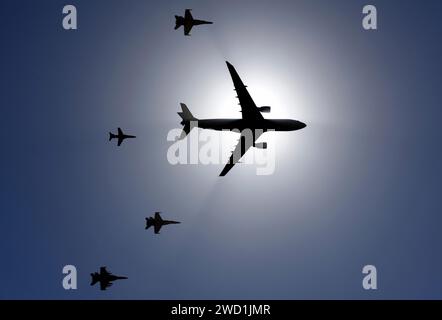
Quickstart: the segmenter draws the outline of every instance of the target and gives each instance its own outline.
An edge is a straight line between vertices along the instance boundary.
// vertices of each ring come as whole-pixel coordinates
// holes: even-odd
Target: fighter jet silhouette
[[[128,138],[136,138],[136,136],[130,135],[128,135],[124,134],[120,127],[119,129],[118,127],[118,134],[116,135],[110,132],[109,133],[109,141],[110,141],[115,138],[119,139],[118,140],[118,146],[120,146],[123,141]]]
[[[242,132],[247,129],[250,130],[252,137],[247,139],[242,135],[228,162],[220,174],[220,176],[225,176],[244,155],[250,147],[255,147],[261,149],[267,149],[267,143],[256,143],[256,140],[265,132],[270,130],[275,131],[288,131],[299,130],[305,128],[306,124],[299,121],[287,119],[264,119],[261,113],[268,113],[272,109],[269,106],[257,107],[235,69],[230,63],[226,61],[228,69],[232,78],[242,114],[242,119],[205,119],[201,120],[194,117],[185,104],[181,103],[182,112],[177,112],[182,119],[183,130],[180,139],[183,139],[195,126],[203,129],[222,130],[238,130]]]
[[[153,217],[145,218],[146,220],[146,225],[145,229],[149,229],[152,226],[154,226],[154,232],[155,234],[159,234],[159,232],[163,225],[176,224],[180,224],[180,222],[174,221],[163,220],[161,216],[160,217],[160,212],[155,212],[155,216]]]
[[[127,279],[127,277],[121,276],[116,276],[110,273],[106,270],[106,267],[101,267],[100,269],[100,273],[94,272],[96,273],[91,273],[92,280],[91,282],[91,286],[93,286],[98,282],[100,282],[100,290],[105,290],[113,284],[112,282],[116,280],[125,279]]]
[[[206,21],[193,19],[192,15],[191,14],[191,9],[187,9],[186,8],[184,17],[175,15],[176,22],[175,29],[176,30],[182,26],[184,26],[184,35],[188,37],[193,26],[207,24],[213,24],[213,22]]]

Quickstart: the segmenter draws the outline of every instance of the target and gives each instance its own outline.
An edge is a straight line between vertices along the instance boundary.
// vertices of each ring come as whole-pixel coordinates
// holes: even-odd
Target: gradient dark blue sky
[[[1,123],[2,151],[1,161],[0,272],[2,276],[0,298],[134,298],[138,299],[369,298],[442,298],[441,171],[441,64],[442,1],[135,1],[68,1],[78,7],[79,30],[70,33],[61,28],[63,1],[4,1],[0,2]],[[272,105],[271,117],[296,118],[309,125],[301,132],[273,133],[276,146],[276,174],[256,177],[254,166],[237,166],[223,179],[217,177],[223,165],[197,166],[171,166],[166,160],[168,131],[178,126],[178,104],[185,101],[195,115],[203,117],[238,117],[238,109],[225,59],[235,65],[258,105]],[[190,39],[173,30],[174,16],[190,6],[195,16],[214,21],[215,25],[193,29]],[[89,273],[106,264],[112,272],[130,276],[104,293],[89,285]],[[166,229],[159,237],[144,231],[144,217],[159,209],[168,217],[183,221],[182,225]],[[370,33],[361,29],[362,6],[371,3],[378,7],[379,30]],[[61,286],[63,265],[74,264],[79,270],[79,290],[67,293]],[[379,291],[369,292],[362,290],[362,267],[367,264],[377,265]],[[107,132],[120,126],[139,137],[118,148],[107,142]]]

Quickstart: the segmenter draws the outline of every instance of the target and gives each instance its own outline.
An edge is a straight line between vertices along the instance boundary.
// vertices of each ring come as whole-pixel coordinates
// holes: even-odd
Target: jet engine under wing
[[[238,74],[234,67],[230,63],[226,61],[229,71],[231,75],[232,79],[242,111],[242,119],[250,121],[259,120],[263,120],[263,116],[262,116],[253,100]]]
[[[249,141],[253,139],[247,139],[242,134],[228,162],[220,174],[220,176],[225,176],[233,167],[236,163],[238,163],[240,159],[244,156],[248,149],[254,145],[256,140],[261,136],[262,132],[254,134],[253,141]]]

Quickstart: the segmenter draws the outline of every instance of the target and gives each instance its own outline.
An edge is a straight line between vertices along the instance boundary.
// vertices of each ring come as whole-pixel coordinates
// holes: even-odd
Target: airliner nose
[[[306,124],[300,121],[294,120],[293,121],[292,130],[298,130],[302,129],[306,127]]]

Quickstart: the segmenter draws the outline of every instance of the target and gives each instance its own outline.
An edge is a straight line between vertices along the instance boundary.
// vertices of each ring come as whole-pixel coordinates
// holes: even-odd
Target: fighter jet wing
[[[234,67],[230,63],[226,61],[237,95],[242,111],[242,119],[252,121],[259,120],[263,120],[263,116],[262,116],[253,100],[238,74]]]
[[[184,28],[184,35],[188,36],[193,26],[193,18],[191,13],[191,9],[186,9],[185,12],[184,21],[185,19]]]
[[[118,136],[117,134],[118,140],[118,146],[120,146],[124,139],[124,135],[122,129],[120,128],[118,128]]]
[[[190,32],[193,27],[193,25],[191,24],[184,24],[184,35],[188,36]]]
[[[256,133],[253,141],[246,141],[252,139],[245,139],[244,136],[241,136],[236,147],[235,148],[228,162],[220,174],[220,176],[225,176],[233,167],[245,154],[249,148],[253,146],[256,140],[261,136],[262,132],[257,132],[259,133]]]
[[[186,8],[185,13],[184,19],[187,20],[193,20],[193,16],[191,14],[191,9],[187,9]]]
[[[108,281],[101,281],[100,284],[100,290],[104,291],[105,290],[109,287],[112,286],[112,283]]]
[[[100,270],[100,275],[107,275],[111,274],[107,271],[106,267],[101,267]]]
[[[160,215],[161,212],[155,212],[155,220],[162,221],[163,220],[161,216]]]
[[[155,234],[159,234],[160,229],[161,231],[162,225],[160,224],[155,224],[154,227],[154,232]]]

